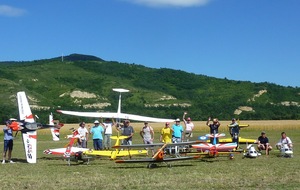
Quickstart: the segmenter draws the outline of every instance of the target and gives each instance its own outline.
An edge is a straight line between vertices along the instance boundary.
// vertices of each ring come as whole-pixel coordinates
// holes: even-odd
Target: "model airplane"
[[[122,136],[116,135],[118,136],[112,136],[109,138],[116,140],[115,146],[113,146],[114,150],[88,150],[84,152],[83,153],[83,154],[93,156],[105,156],[110,157],[110,159],[114,160],[118,157],[129,156],[130,158],[134,155],[147,154],[147,150],[140,150],[124,149],[120,149],[116,147],[120,146],[120,140],[128,138],[127,136]]]
[[[169,148],[169,149],[173,147],[180,146],[192,145],[193,144],[198,143],[198,141],[192,141],[188,142],[174,143],[166,144],[162,143],[146,144],[126,145],[121,145],[114,148],[134,148],[132,147],[139,148],[152,148],[156,146],[160,147],[154,155],[150,158],[145,158],[137,160],[117,160],[114,162],[119,163],[148,163],[147,169],[148,168],[152,168],[158,166],[155,164],[160,163],[164,163],[169,167],[171,167],[171,165],[166,163],[169,162],[185,160],[189,160],[192,159],[199,158],[199,156],[181,156],[177,151],[174,155],[174,157],[166,157],[165,151],[164,150]]]
[[[239,144],[246,143],[256,143],[257,140],[255,139],[251,139],[239,137],[238,136],[239,140]],[[222,143],[232,143],[232,138],[228,138],[224,139],[220,139],[219,142]],[[247,124],[239,124],[239,127],[241,128],[245,128],[251,126]],[[229,130],[230,133],[230,130],[231,126],[229,125],[227,125],[227,126]],[[239,123],[239,121],[237,122]]]
[[[64,156],[63,157],[67,162],[69,166],[71,162],[71,160],[75,160],[77,162],[80,160],[84,161],[82,162],[87,162],[87,164],[89,163],[90,159],[90,157],[84,156],[83,153],[84,152],[90,149],[86,148],[74,147],[74,145],[77,141],[79,137],[78,131],[76,130],[75,129],[72,133],[72,135],[68,135],[67,138],[70,139],[69,143],[63,148],[48,149],[43,151],[44,154],[48,154]]]
[[[112,90],[120,93],[119,96],[118,108],[117,112],[79,112],[73,111],[57,110],[57,112],[68,115],[79,116],[85,117],[102,118],[109,118],[126,119],[138,121],[158,122],[172,122],[175,120],[169,119],[158,118],[143,116],[130,114],[122,113],[121,110],[121,93],[125,92],[129,92],[129,90],[120,88],[115,88]]]
[[[37,161],[37,131],[35,131],[39,129],[50,128],[60,128],[61,126],[57,124],[56,125],[49,123],[51,124],[44,124],[36,123],[35,121],[28,102],[25,92],[22,91],[17,93],[17,97],[20,121],[19,122],[15,121],[13,121],[9,127],[14,131],[21,131],[25,151],[26,159],[28,163],[36,163]]]
[[[201,136],[200,135],[199,140],[205,140],[209,138],[214,138],[213,142],[211,143],[204,142],[199,144],[196,144],[192,145],[192,148],[195,148],[199,153],[200,151],[200,155],[205,155],[209,157],[215,157],[219,155],[220,154],[229,154],[232,159],[233,157],[232,153],[236,150],[237,144],[236,142],[232,143],[221,143],[223,144],[216,143],[216,140],[217,138],[225,136],[226,135],[223,133],[219,134],[219,133],[214,134],[206,134],[205,136]]]
[[[255,148],[254,149],[253,144],[251,144],[247,146],[247,148],[246,152],[243,153],[243,158],[246,158],[244,157],[249,158],[255,158],[261,155],[261,153],[257,152]]]
[[[293,157],[293,152],[292,148],[289,147],[288,144],[284,143],[279,145],[278,143],[279,146],[280,156],[289,158]]]

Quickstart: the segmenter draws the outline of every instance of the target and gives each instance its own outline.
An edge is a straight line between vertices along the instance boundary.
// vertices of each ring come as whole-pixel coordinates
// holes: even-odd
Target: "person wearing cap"
[[[173,130],[174,129],[170,128],[170,123],[168,122],[166,122],[164,128],[161,129],[160,142],[167,143],[172,143],[172,136]]]
[[[112,129],[115,124],[114,120],[113,118],[111,122],[109,118],[107,118],[103,124],[104,126],[104,144],[103,142],[104,149],[108,149],[107,150],[111,149],[111,138],[110,138],[112,135]]]
[[[154,131],[152,127],[148,125],[148,122],[146,121],[145,120],[144,125],[141,130],[140,133],[141,138],[142,137],[144,145],[145,144],[153,144],[154,138]],[[151,147],[152,155],[154,155],[154,149],[152,148]],[[147,154],[148,156],[148,151]]]
[[[218,133],[218,130],[221,124],[220,123],[217,118],[215,118],[213,119],[213,123],[210,123],[211,119],[211,117],[209,117],[206,123],[206,124],[210,129],[210,134],[213,135]],[[213,143],[214,139],[215,138],[210,138],[210,143]],[[220,139],[216,138],[216,142],[218,145],[219,140]]]
[[[103,139],[102,135],[104,131],[103,126],[102,128],[102,123],[100,127],[100,122],[97,120],[94,121],[94,125],[90,130],[90,135],[91,133],[93,137],[93,144],[94,150],[101,150],[103,149],[102,144]]]
[[[2,164],[5,164],[6,156],[8,151],[8,160],[10,163],[14,163],[11,159],[13,147],[13,130],[9,127],[11,123],[11,121],[9,120],[5,122],[6,124],[4,128],[3,127],[4,137],[4,142],[3,159]]]
[[[183,117],[183,119],[185,127],[185,137],[189,138],[193,136],[193,133],[192,132],[194,128],[194,125],[192,121],[191,123],[191,119],[189,116],[185,121],[185,117],[187,113],[188,112],[184,112]]]
[[[264,150],[266,151],[266,155],[269,155],[269,151],[273,150],[272,149],[272,147],[273,146],[269,145],[269,140],[264,131],[262,131],[261,134],[262,135],[258,137],[258,150],[260,151]]]
[[[287,136],[285,132],[283,132],[281,133],[281,137],[280,139],[276,145],[277,149],[281,149],[281,148],[283,144],[287,144],[287,145],[291,150],[293,146],[291,139]]]
[[[236,142],[237,143],[237,147],[239,147],[239,134],[240,128],[238,123],[235,118],[232,118],[232,122],[228,125],[229,127],[229,131],[232,138],[232,142]]]
[[[175,125],[174,123],[172,126],[173,131],[172,138],[173,143],[178,142],[182,142],[184,139],[184,130],[182,125],[180,125],[180,120],[178,117],[175,121]]]
[[[86,125],[85,122],[82,122],[78,125],[81,126],[77,129],[78,135],[79,136],[78,143],[79,147],[83,148],[87,148],[88,135],[89,133],[86,127],[84,126]]]
[[[132,138],[134,134],[134,132],[135,132],[133,128],[130,124],[130,121],[129,120],[125,120],[123,123],[123,125],[119,125],[119,127],[117,127],[117,130],[122,132],[120,133],[125,136],[128,136],[128,138],[122,140],[122,145],[132,145]]]

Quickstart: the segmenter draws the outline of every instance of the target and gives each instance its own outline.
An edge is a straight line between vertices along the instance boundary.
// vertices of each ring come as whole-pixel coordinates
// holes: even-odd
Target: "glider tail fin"
[[[17,93],[18,106],[19,112],[19,116],[21,121],[24,120],[26,122],[32,123],[34,122],[34,118],[31,111],[26,95],[24,91],[22,91]]]
[[[59,139],[59,135],[60,129],[59,128],[51,127],[50,129],[53,139],[53,141],[57,141],[61,140]],[[53,114],[51,113],[49,116],[49,125],[53,125],[54,126]]]

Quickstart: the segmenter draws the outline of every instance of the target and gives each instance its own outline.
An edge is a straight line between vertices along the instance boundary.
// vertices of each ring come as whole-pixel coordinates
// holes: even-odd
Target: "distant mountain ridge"
[[[300,119],[300,88],[286,87],[270,83],[254,83],[247,81],[237,81],[225,79],[220,79],[203,75],[198,75],[178,70],[163,68],[159,69],[149,68],[142,65],[123,63],[112,61],[106,61],[93,55],[72,54],[66,56],[40,60],[16,62],[7,61],[0,64],[0,84],[2,91],[0,95],[0,109],[2,120],[12,117],[16,117],[18,113],[15,96],[18,91],[25,91],[28,96],[34,113],[38,114],[42,119],[46,119],[49,112],[54,112],[56,117],[65,122],[77,122],[85,118],[77,118],[69,116],[58,115],[55,110],[60,109],[82,111],[116,111],[118,94],[112,91],[112,88],[125,88],[131,91],[123,94],[122,110],[127,113],[132,113],[150,116],[169,118],[181,118],[185,110],[193,120],[204,120],[209,116],[221,119],[228,119],[235,117],[245,120],[250,119]]]

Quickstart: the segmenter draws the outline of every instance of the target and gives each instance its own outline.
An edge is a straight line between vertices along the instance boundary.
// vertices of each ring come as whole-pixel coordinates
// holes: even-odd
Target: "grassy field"
[[[146,169],[147,164],[117,164],[105,158],[96,158],[87,165],[79,163],[73,163],[69,167],[62,158],[55,157],[51,155],[44,155],[43,150],[50,148],[63,147],[68,141],[62,137],[60,142],[52,142],[49,130],[38,130],[38,164],[26,164],[21,136],[19,134],[14,142],[13,160],[18,163],[0,165],[1,184],[0,189],[222,189],[299,189],[300,179],[300,158],[299,139],[300,125],[300,121],[246,121],[242,124],[250,124],[250,128],[246,128],[241,131],[241,136],[247,138],[257,138],[262,130],[266,131],[273,147],[279,139],[281,131],[285,131],[289,137],[293,140],[294,146],[294,158],[284,158],[278,157],[278,152],[272,150],[269,156],[263,155],[255,159],[242,158],[242,154],[237,154],[233,160],[230,160],[226,157],[219,157],[211,159],[202,159],[175,162],[171,163],[173,167],[169,168],[162,164],[158,167],[153,169]],[[194,139],[200,135],[206,134],[209,130],[204,121],[199,122],[194,122],[196,126],[194,134]],[[134,143],[143,143],[138,133],[142,125],[141,123],[132,123],[136,131],[134,138]],[[65,125],[61,131],[61,137],[66,136],[69,132],[68,128],[75,127],[79,125]],[[163,124],[151,124],[154,128],[156,132],[156,140],[159,136],[159,131],[163,126]],[[229,135],[225,126],[230,122],[228,121],[221,121],[221,127],[220,131]],[[88,147],[92,149],[92,141],[89,141]],[[0,141],[1,151],[3,148],[3,141]],[[1,133],[0,138],[3,138],[3,133]]]

